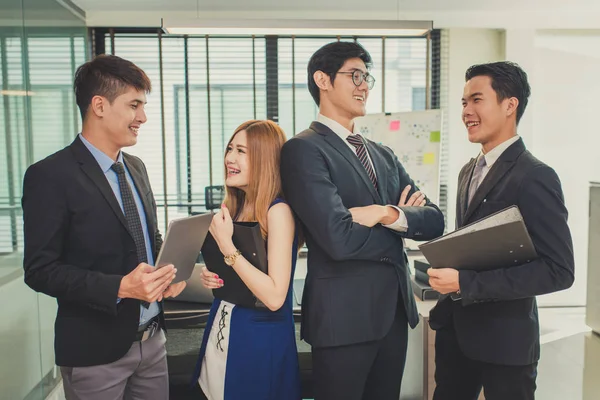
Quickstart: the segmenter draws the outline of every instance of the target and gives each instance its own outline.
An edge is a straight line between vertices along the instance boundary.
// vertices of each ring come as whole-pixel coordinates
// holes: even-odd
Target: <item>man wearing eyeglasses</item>
[[[366,115],[366,101],[375,81],[368,71],[372,61],[369,53],[356,42],[334,42],[324,46],[311,57],[308,66],[308,88],[319,108],[318,120],[284,145],[281,158],[281,172],[284,194],[303,226],[309,252],[307,277],[302,302],[302,338],[312,346],[314,393],[316,400],[398,400],[406,356],[408,325],[414,327],[418,321],[402,239],[428,240],[440,236],[444,228],[443,216],[439,209],[421,193],[391,150],[353,133],[354,118]]]

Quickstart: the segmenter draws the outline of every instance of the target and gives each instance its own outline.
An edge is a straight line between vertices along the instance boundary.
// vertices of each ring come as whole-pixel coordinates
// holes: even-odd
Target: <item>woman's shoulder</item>
[[[283,198],[276,198],[271,204],[268,211],[268,216],[285,216],[292,215],[292,211],[290,207],[287,203]]]
[[[287,205],[286,201],[281,197],[276,197],[271,203],[269,207],[269,209],[273,207],[278,204],[282,204],[282,203]]]

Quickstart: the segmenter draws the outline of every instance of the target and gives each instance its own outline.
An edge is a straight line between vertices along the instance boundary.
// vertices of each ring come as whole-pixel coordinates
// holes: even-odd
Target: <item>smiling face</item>
[[[365,62],[359,58],[350,58],[343,63],[341,68],[336,72],[333,84],[329,75],[320,70],[315,72],[313,78],[320,92],[320,113],[327,117],[332,119],[351,130],[352,122],[354,118],[366,115],[366,104],[369,93],[368,83],[364,79],[359,86],[355,85],[352,78],[352,73],[358,71],[364,75],[368,72]]]
[[[368,84],[364,81],[357,87],[353,82],[351,73],[358,70],[364,74],[368,72],[366,65],[360,58],[353,58],[346,61],[339,70],[334,83],[328,93],[328,98],[332,105],[341,113],[351,119],[366,115],[366,104],[369,93]]]
[[[146,123],[147,119],[144,109],[146,102],[146,95],[144,91],[140,91],[130,86],[127,91],[115,98],[112,103],[105,98],[101,98],[101,122],[105,140],[112,148],[119,149],[137,144],[138,131],[142,124]]]
[[[226,178],[225,185],[231,188],[237,188],[245,191],[248,187],[250,175],[250,166],[248,154],[247,134],[245,130],[241,130],[231,140],[227,147],[225,156]]]
[[[514,115],[511,111],[514,107],[515,98],[508,98],[499,102],[497,95],[492,86],[491,78],[487,76],[476,76],[466,82],[462,100],[463,109],[462,114],[462,119],[468,131],[469,142],[482,144],[485,150],[489,150],[506,139],[505,137],[510,130],[510,128],[515,126]]]

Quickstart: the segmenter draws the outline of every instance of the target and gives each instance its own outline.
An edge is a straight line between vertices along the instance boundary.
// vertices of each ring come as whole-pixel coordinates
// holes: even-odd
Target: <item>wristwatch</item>
[[[232,254],[224,256],[224,262],[229,266],[233,266],[235,263],[237,259],[241,254],[241,252],[240,251],[236,249],[236,251]]]

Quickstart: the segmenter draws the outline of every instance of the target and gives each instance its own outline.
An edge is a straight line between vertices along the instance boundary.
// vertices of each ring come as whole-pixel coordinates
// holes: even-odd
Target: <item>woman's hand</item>
[[[202,267],[201,280],[204,287],[210,289],[217,289],[222,287],[224,283],[223,280],[218,277],[218,275],[211,272],[206,267]]]
[[[234,253],[236,249],[232,241],[232,238],[234,229],[232,220],[228,209],[223,204],[221,210],[214,215],[209,231],[215,240],[222,254],[226,256]]]

